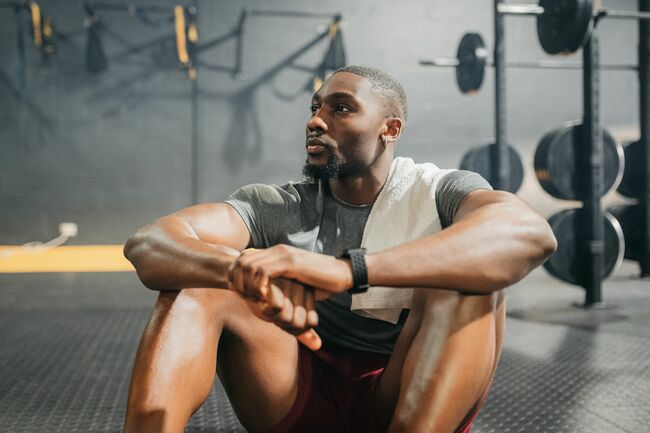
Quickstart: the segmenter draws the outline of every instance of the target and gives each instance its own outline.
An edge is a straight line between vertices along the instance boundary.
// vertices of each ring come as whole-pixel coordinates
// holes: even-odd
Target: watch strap
[[[347,249],[341,256],[341,258],[348,259],[350,260],[353,276],[353,287],[348,291],[353,294],[366,292],[368,289],[368,276],[365,258],[366,248],[360,248],[358,249]]]

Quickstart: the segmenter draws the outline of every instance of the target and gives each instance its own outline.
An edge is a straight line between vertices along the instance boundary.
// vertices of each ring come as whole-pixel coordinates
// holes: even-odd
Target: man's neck
[[[387,180],[390,168],[391,160],[383,161],[377,166],[368,168],[367,170],[359,174],[349,175],[339,178],[329,179],[329,185],[331,190],[334,195],[345,202],[355,205],[364,205],[374,203]]]

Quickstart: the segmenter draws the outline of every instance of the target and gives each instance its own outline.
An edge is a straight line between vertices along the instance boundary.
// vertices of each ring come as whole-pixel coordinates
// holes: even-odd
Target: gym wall
[[[191,203],[191,81],[178,69],[173,38],[135,55],[111,58],[127,49],[118,38],[134,46],[172,34],[174,27],[148,28],[125,13],[100,12],[116,37],[103,39],[109,62],[108,70],[95,76],[84,69],[85,33],[69,36],[69,42],[57,41],[57,52],[48,74],[40,69],[40,55],[27,36],[24,97],[16,97],[16,22],[12,10],[1,9],[0,18],[0,243],[8,245],[55,238],[59,221],[75,221],[79,226],[79,236],[69,243],[121,243],[140,226]],[[396,153],[447,167],[456,167],[466,150],[493,140],[493,73],[489,70],[482,91],[473,97],[463,96],[456,88],[453,70],[419,67],[419,59],[454,55],[461,34],[478,30],[492,49],[492,1],[345,1],[281,0],[273,1],[202,0],[197,2],[200,42],[213,41],[235,28],[241,8],[346,13],[342,29],[348,63],[374,65],[392,74],[404,84],[409,97],[409,121]],[[250,17],[243,40],[244,79],[234,79],[229,73],[198,68],[198,197],[201,202],[219,201],[239,186],[255,182],[279,182],[299,178],[304,156],[304,127],[309,114],[310,93],[301,90],[309,78],[306,73],[287,67],[252,89],[250,84],[307,44],[329,24],[327,20],[272,17]],[[527,178],[520,194],[545,214],[557,206],[532,179],[532,154],[539,138],[547,131],[581,116],[581,71],[548,71],[508,70],[507,87],[509,141],[523,154]],[[638,83],[635,73],[602,71],[603,124],[619,139],[636,139],[638,132]],[[602,63],[636,63],[637,23],[609,21],[600,24]],[[506,22],[506,57],[511,60],[533,60],[546,58],[537,41],[534,17],[507,17]],[[80,2],[44,0],[39,4],[54,20],[56,28],[64,33],[82,28],[84,16]],[[233,68],[235,59],[235,40],[231,38],[201,53],[201,59],[213,66]],[[299,57],[295,63],[314,67],[321,59],[328,43],[323,40]],[[634,1],[604,1],[603,6],[625,9]],[[573,60],[582,61],[579,52]]]

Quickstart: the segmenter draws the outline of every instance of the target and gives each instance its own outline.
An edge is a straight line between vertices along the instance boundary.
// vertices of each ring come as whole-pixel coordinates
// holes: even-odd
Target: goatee
[[[320,180],[325,180],[339,177],[343,163],[341,159],[330,149],[328,147],[328,159],[325,165],[310,164],[307,160],[303,168],[303,174],[310,182],[317,182]]]

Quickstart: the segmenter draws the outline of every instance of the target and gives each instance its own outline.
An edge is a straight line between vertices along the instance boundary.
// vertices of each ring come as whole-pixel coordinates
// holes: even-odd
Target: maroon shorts
[[[286,416],[275,426],[264,433],[385,433],[381,426],[375,405],[374,390],[390,356],[367,352],[343,350],[321,350],[313,352],[299,343],[299,368],[298,391],[296,400]],[[468,433],[478,412],[477,408],[463,423],[456,433]]]

